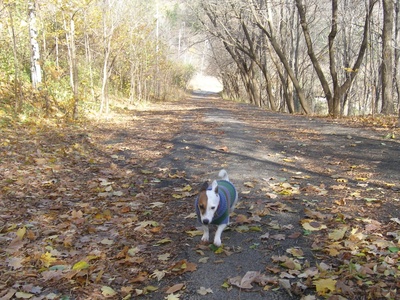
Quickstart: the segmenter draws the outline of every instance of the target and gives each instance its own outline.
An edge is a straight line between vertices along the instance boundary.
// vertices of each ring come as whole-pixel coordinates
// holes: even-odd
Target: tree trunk
[[[40,83],[42,82],[42,78],[40,62],[40,56],[39,45],[37,41],[37,37],[36,16],[36,3],[33,1],[28,1],[29,23],[29,29],[31,49],[31,76],[32,84],[33,88],[37,88]]]
[[[77,119],[78,109],[79,88],[78,69],[76,54],[75,33],[75,24],[74,19],[75,13],[70,13],[68,17],[64,17],[64,29],[66,33],[66,37],[68,53],[69,68],[70,78],[70,85],[73,93],[72,114],[72,119]],[[69,26],[66,24],[69,23]]]
[[[382,45],[382,108],[381,112],[386,115],[394,113],[393,90],[393,51],[392,46],[393,24],[393,17],[394,13],[393,0],[383,0],[383,20]]]
[[[332,102],[332,94],[329,85],[328,81],[327,81],[317,58],[313,49],[313,45],[309,31],[304,7],[301,0],[296,0],[296,6],[297,6],[300,18],[300,23],[302,28],[310,59],[320,81],[326,99],[329,107],[333,107]]]
[[[272,46],[275,52],[279,58],[290,78],[293,84],[299,98],[299,101],[303,110],[305,114],[310,114],[311,112],[308,104],[303,90],[301,87],[299,82],[294,73],[292,68],[291,68],[286,56],[285,52],[280,48],[279,44],[272,33],[263,25],[258,16],[255,7],[253,0],[248,0],[257,26],[266,35]],[[271,27],[273,26],[268,26]]]
[[[15,32],[14,23],[11,8],[9,8],[9,13],[11,29],[12,40],[13,46],[14,66],[14,85],[15,105],[15,111],[18,112],[20,108],[20,103],[21,99],[19,90],[19,73],[17,49],[17,44]]]

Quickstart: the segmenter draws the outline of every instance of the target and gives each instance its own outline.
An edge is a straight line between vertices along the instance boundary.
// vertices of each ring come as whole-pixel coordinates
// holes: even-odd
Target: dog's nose
[[[209,224],[209,220],[208,219],[204,219],[203,222],[204,225],[208,225]]]

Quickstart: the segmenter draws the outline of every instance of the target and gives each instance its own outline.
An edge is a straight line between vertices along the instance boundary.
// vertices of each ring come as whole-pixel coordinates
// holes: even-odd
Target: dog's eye
[[[204,209],[204,205],[202,204],[200,205],[199,206],[200,209]]]
[[[212,206],[211,209],[213,210],[217,207],[214,206]]]

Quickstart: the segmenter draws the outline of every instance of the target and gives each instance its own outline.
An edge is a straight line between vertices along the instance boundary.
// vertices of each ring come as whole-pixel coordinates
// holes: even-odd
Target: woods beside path
[[[399,129],[393,126],[396,120],[363,118],[337,120],[306,116],[274,113],[249,105],[224,101],[215,95],[195,94],[183,101],[152,104],[143,109],[127,110],[113,120],[88,124],[51,126],[47,124],[4,128],[0,131],[0,299],[129,299],[137,297],[148,299],[399,299],[400,289],[400,154]],[[204,181],[216,179],[220,168],[225,168],[239,192],[239,205],[231,219],[232,223],[222,236],[223,247],[219,248],[202,244],[194,209],[195,195]]]

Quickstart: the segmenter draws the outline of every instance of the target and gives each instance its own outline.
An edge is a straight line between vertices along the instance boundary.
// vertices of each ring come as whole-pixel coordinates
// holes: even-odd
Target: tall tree
[[[36,1],[28,1],[29,24],[29,29],[31,49],[31,78],[33,87],[36,88],[42,81],[42,77],[40,61],[40,55],[39,44],[37,40],[38,38],[38,33],[36,21]]]
[[[343,97],[350,87],[362,63],[367,47],[369,27],[371,15],[374,6],[377,1],[375,0],[369,0],[369,2],[365,15],[363,31],[363,37],[359,48],[358,55],[352,67],[350,68],[344,68],[348,75],[342,83],[339,80],[339,76],[337,66],[337,46],[335,45],[335,41],[338,30],[338,0],[332,0],[331,19],[331,30],[328,36],[329,67],[333,88],[333,93],[323,72],[315,53],[313,49],[313,43],[310,36],[308,25],[306,20],[305,5],[303,4],[303,0],[296,0],[296,3],[300,17],[303,31],[310,59],[317,74],[324,92],[329,108],[329,114],[334,117],[338,117],[342,115],[341,106]]]
[[[382,108],[381,112],[384,114],[389,114],[394,113],[393,90],[393,47],[392,43],[393,31],[393,27],[394,11],[393,0],[383,0],[383,19],[382,42],[382,74],[381,72],[382,80]]]
[[[260,17],[260,12],[265,11],[269,12],[269,6],[265,7],[260,6],[263,4],[255,3],[258,1],[252,0],[247,0],[252,12],[256,26],[263,32],[268,39],[277,56],[278,56],[287,73],[290,78],[297,93],[301,107],[306,114],[312,113],[304,92],[298,79],[295,74],[293,69],[288,60],[287,54],[284,48],[282,48],[277,39],[277,37],[273,29],[274,27],[271,18],[267,15],[262,14]]]
[[[79,86],[78,69],[78,65],[76,52],[75,33],[75,22],[74,18],[79,9],[78,10],[65,12],[67,13],[63,13],[64,23],[64,29],[66,33],[66,40],[67,44],[69,65],[70,73],[70,83],[73,93],[73,100],[72,115],[73,119],[77,119],[78,110]]]

